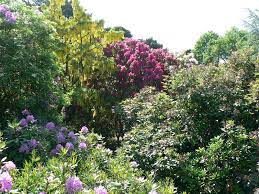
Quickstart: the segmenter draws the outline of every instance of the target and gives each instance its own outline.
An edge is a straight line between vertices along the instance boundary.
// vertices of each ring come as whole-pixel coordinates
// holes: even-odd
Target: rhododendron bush
[[[162,82],[165,75],[177,68],[177,64],[176,60],[173,55],[164,49],[151,49],[148,45],[141,41],[129,38],[126,38],[125,40],[109,46],[105,50],[105,54],[110,57],[114,57],[116,63],[118,68],[117,77],[117,87],[116,95],[123,97],[126,97],[135,93],[146,86],[154,86],[161,91],[162,87]]]
[[[173,183],[167,182],[154,182],[153,175],[145,173],[137,169],[138,165],[135,161],[131,161],[125,157],[122,153],[116,153],[105,147],[101,137],[93,133],[85,126],[78,130],[73,130],[69,127],[61,127],[52,122],[41,125],[42,122],[36,119],[28,110],[24,109],[22,119],[10,123],[10,127],[4,131],[7,149],[4,149],[4,142],[0,138],[0,157],[2,158],[0,172],[0,192],[37,193],[43,194],[46,193],[65,193],[69,194],[84,193],[98,194],[119,193],[150,193],[155,192],[173,194],[175,190]]]

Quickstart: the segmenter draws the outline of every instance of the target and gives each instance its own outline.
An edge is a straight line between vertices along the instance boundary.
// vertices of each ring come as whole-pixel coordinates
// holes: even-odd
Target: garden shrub
[[[195,152],[191,153],[187,161],[181,165],[183,170],[181,174],[182,184],[185,190],[190,192],[199,193],[252,193],[259,183],[256,177],[258,172],[256,168],[256,163],[257,159],[256,155],[257,147],[255,138],[249,135],[246,129],[241,126],[235,126],[233,121],[228,121],[223,130],[223,133],[216,137],[212,138],[208,146],[199,148]]]
[[[223,128],[227,120],[233,119],[238,125],[244,124],[245,128],[240,127],[236,127],[243,136],[256,133],[257,127],[257,121],[254,102],[249,104],[246,96],[247,91],[243,89],[244,80],[240,71],[235,69],[228,65],[221,65],[217,66],[194,66],[190,68],[181,70],[169,77],[165,85],[165,92],[160,93],[148,88],[143,90],[133,98],[123,101],[119,110],[123,118],[123,130],[127,132],[123,139],[121,151],[125,153],[130,158],[137,161],[142,169],[153,172],[158,180],[167,177],[173,178],[177,187],[182,191],[186,190],[190,192],[220,193],[225,192],[226,184],[226,179],[235,176],[244,177],[251,172],[253,175],[256,162],[254,140],[247,137],[247,141],[239,141],[238,146],[234,144],[235,140],[225,140],[231,145],[222,148],[222,152],[226,154],[227,161],[222,166],[220,162],[213,164],[214,169],[221,169],[222,177],[218,179],[213,176],[214,170],[210,167],[215,159],[213,147],[216,140],[225,137]],[[191,167],[192,163],[202,160],[203,154],[209,154],[209,148],[213,150],[210,156],[211,163],[205,163],[207,170],[207,174],[189,176],[191,170],[197,171]],[[240,192],[251,191],[255,186],[248,187],[245,182],[235,183],[235,179],[231,179],[235,188],[234,191],[240,190]],[[239,149],[238,157],[249,157],[244,159],[244,163],[236,163],[230,159],[233,155]],[[238,165],[242,170],[234,172],[228,168],[232,163]],[[248,112],[246,119],[241,119],[242,111]],[[194,179],[197,176],[202,176],[201,180]],[[248,103],[244,110],[241,107]],[[206,150],[201,153],[196,150]],[[221,157],[219,150],[218,157]],[[218,185],[214,188],[213,184]],[[198,173],[202,173],[202,169]]]
[[[220,134],[224,121],[231,119],[237,119],[239,114],[237,110],[239,105],[244,99],[245,92],[242,87],[243,83],[242,77],[238,72],[226,65],[220,65],[217,67],[212,65],[210,66],[195,66],[189,69],[185,69],[181,70],[176,74],[170,77],[165,87],[167,92],[174,100],[175,104],[174,108],[175,112],[174,119],[178,121],[183,130],[187,132],[191,138],[190,141],[191,145],[190,149],[192,150],[197,147],[206,145],[211,138]]]
[[[55,40],[53,37],[53,29],[50,24],[41,14],[37,14],[36,9],[27,7],[22,3],[15,1],[9,1],[2,1],[0,17],[0,52],[1,54],[0,63],[0,122],[3,126],[7,124],[7,120],[25,107],[30,109],[38,115],[47,119],[55,116],[58,109],[58,106],[61,102],[61,94],[55,82],[54,78],[58,73],[58,69],[55,63],[53,52],[55,47]]]
[[[138,91],[146,86],[153,86],[161,90],[162,88],[162,83],[164,76],[169,73],[169,69],[172,71],[177,68],[177,63],[175,57],[166,50],[164,49],[151,49],[148,45],[141,41],[129,38],[126,39],[115,44],[108,46],[105,50],[106,56],[112,57],[114,58],[118,68],[116,90],[114,95],[118,96],[122,98],[128,97],[133,95]]]

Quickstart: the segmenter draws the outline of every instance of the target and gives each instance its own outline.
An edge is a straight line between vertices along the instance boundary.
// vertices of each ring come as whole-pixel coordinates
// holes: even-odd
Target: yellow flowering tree
[[[110,83],[109,79],[116,69],[114,59],[106,57],[104,54],[104,49],[110,44],[117,42],[123,38],[123,33],[121,32],[111,30],[107,32],[104,27],[104,23],[102,20],[98,21],[93,20],[91,15],[86,13],[84,9],[80,5],[78,0],[73,0],[71,1],[73,12],[72,16],[68,18],[63,13],[64,8],[66,5],[67,1],[63,0],[51,0],[46,10],[46,15],[53,23],[56,29],[56,35],[59,41],[59,46],[56,52],[58,62],[62,71],[61,78],[61,82],[66,93],[72,94],[72,99],[73,111],[77,105],[82,112],[82,107],[84,107],[84,115],[91,113],[91,120],[99,114],[101,115],[100,119],[104,118],[103,116],[106,104],[104,102],[103,96],[107,96],[104,93]],[[87,112],[85,110],[87,105]],[[86,120],[78,123],[80,124]]]

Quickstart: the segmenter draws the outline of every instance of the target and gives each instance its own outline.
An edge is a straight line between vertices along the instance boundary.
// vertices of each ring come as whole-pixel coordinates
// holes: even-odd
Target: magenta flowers
[[[74,176],[75,177],[71,177],[67,179],[65,187],[66,187],[66,190],[68,194],[75,194],[77,192],[81,191],[83,188],[83,183],[81,182],[79,178]]]
[[[127,38],[123,41],[119,42],[114,45],[111,45],[107,48],[104,51],[107,56],[114,57],[116,63],[118,68],[117,78],[119,91],[122,92],[116,95],[131,95],[138,91],[146,86],[154,86],[158,89],[162,89],[162,83],[164,76],[168,73],[165,66],[177,66],[177,62],[173,55],[164,49],[151,49],[148,45],[141,41]]]

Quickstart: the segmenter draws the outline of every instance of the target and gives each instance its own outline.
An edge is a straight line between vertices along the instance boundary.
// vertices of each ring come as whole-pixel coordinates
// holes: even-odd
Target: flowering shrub
[[[56,130],[49,130],[45,127],[39,128],[48,134],[49,140],[56,135],[49,136],[52,133],[56,134],[63,133],[66,141],[56,145],[53,156],[47,160],[36,156],[36,149],[32,152],[31,159],[24,163],[22,171],[12,171],[12,177],[7,174],[0,175],[0,183],[3,179],[3,187],[6,191],[12,189],[22,193],[26,191],[30,193],[50,193],[55,192],[72,194],[79,193],[108,194],[109,193],[147,193],[156,191],[160,193],[174,193],[175,189],[172,183],[168,182],[159,183],[154,183],[152,175],[144,175],[142,171],[138,170],[136,162],[127,160],[121,153],[115,154],[111,150],[104,148],[101,137],[88,131],[87,127],[84,126],[78,133],[70,133],[67,128],[60,128],[56,126]],[[6,162],[3,169],[15,169],[14,163],[10,162]],[[45,156],[41,154],[42,157],[46,157],[50,154],[46,151]],[[22,129],[30,128],[30,124]],[[49,147],[53,146],[50,140]],[[41,139],[38,144],[43,144]],[[59,141],[56,139],[56,143]]]
[[[183,68],[189,68],[195,65],[198,65],[198,61],[195,59],[194,54],[190,51],[186,50],[188,51],[178,53],[176,56],[177,56],[177,60],[180,67]]]
[[[148,45],[141,41],[133,39],[127,38],[125,40],[109,46],[105,50],[105,54],[110,57],[114,57],[116,63],[118,68],[117,79],[118,80],[117,87],[117,95],[126,97],[135,93],[146,86],[154,86],[159,89],[162,89],[162,82],[164,77],[168,72],[168,68],[176,68],[177,64],[174,56],[164,49],[151,49]]]

